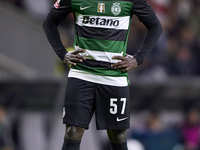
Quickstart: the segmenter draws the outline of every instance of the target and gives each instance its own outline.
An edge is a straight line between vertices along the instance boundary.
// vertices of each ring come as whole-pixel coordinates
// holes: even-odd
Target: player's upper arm
[[[57,26],[59,25],[62,20],[64,20],[69,13],[72,12],[71,5],[71,0],[57,0],[57,1],[52,8],[44,20],[43,24],[43,28],[48,39],[48,40],[52,46],[54,50],[62,61],[66,53],[66,50],[62,43]]]
[[[52,7],[52,8],[46,18],[46,19],[50,20],[56,25],[57,25],[63,20],[67,17],[68,14],[72,12],[71,4],[71,0],[57,0],[57,1]]]
[[[133,15],[134,13],[139,19],[146,27],[151,26],[151,24],[153,24],[156,19],[157,21],[157,18],[154,11],[147,1],[145,0],[133,0],[133,6],[131,11]]]

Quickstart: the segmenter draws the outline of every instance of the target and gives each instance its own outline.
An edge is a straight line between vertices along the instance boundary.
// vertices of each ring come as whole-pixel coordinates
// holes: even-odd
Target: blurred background
[[[200,124],[199,120],[200,98],[200,0],[147,0],[154,9],[163,26],[163,32],[157,44],[143,64],[137,68],[129,72],[131,96],[131,127],[127,132],[129,150],[200,150]],[[68,69],[58,58],[54,53],[43,32],[42,25],[44,18],[55,2],[54,0],[0,0],[0,109],[0,150],[61,150],[65,127],[62,123],[62,108]],[[90,125],[90,130],[85,132],[82,142],[81,149],[100,150],[109,150],[109,144],[105,131],[96,131],[95,122],[93,118]],[[133,16],[129,38],[127,53],[134,54],[140,47],[144,39],[147,30],[138,20],[136,16]],[[61,24],[59,28],[62,40],[65,47],[71,48],[73,43],[73,17],[71,13],[65,21]]]

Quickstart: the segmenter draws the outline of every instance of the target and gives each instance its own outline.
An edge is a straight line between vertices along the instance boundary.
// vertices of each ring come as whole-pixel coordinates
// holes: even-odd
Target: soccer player
[[[136,67],[142,63],[144,58],[147,56],[156,43],[161,33],[161,25],[150,5],[144,0],[86,0],[58,0],[54,5],[45,19],[43,25],[44,30],[49,41],[59,58],[71,66],[68,76],[65,98],[63,123],[66,124],[66,130],[62,150],[79,150],[81,139],[85,129],[87,129],[94,111],[95,113],[97,130],[107,130],[108,137],[110,141],[112,150],[127,150],[126,131],[129,127],[130,114],[129,109],[129,91],[128,87],[129,83],[127,77],[127,71]],[[133,56],[126,54],[127,42],[131,18],[133,14],[137,16],[141,22],[145,25],[148,30],[144,41],[140,49]],[[72,12],[74,16],[74,26],[75,30],[74,43],[75,50],[71,52],[67,52],[61,41],[57,27],[61,21],[65,19],[67,15]]]

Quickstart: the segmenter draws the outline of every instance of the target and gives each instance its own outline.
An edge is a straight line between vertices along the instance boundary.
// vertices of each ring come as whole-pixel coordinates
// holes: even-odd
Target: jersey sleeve
[[[65,55],[67,52],[61,41],[59,32],[57,28],[61,21],[62,21],[66,18],[68,14],[72,12],[71,4],[71,0],[57,0],[57,1],[52,7],[52,8],[44,20],[43,24],[43,28],[47,37],[47,38],[49,42],[60,59],[63,60]]]
[[[145,25],[148,30],[147,34],[143,43],[140,49],[141,50],[138,50],[134,56],[138,63],[139,64],[141,64],[146,56],[148,56],[150,52],[153,48],[157,42],[160,36],[162,31],[162,27],[154,11],[151,6],[150,6],[146,0],[134,0],[133,2],[133,6],[131,12],[137,16],[141,22]]]

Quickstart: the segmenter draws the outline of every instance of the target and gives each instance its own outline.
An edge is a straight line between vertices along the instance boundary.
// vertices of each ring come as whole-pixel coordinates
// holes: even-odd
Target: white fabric
[[[92,24],[88,23],[83,23],[84,20],[83,19],[84,15],[80,14],[77,17],[76,25],[77,23],[80,26],[92,27],[99,28],[113,29],[122,30],[128,30],[130,18],[130,16],[119,17],[103,16],[91,16],[87,15],[84,17],[99,18],[98,23],[98,25],[96,22],[97,18]],[[108,21],[110,22],[106,25],[100,25],[100,22],[102,22],[101,18],[102,19],[106,19],[106,22]],[[119,25],[116,24],[116,22],[119,22]],[[115,23],[115,24],[114,26],[111,22]],[[116,25],[118,26],[115,26]]]
[[[113,86],[118,86],[122,87],[124,86],[128,86],[127,77],[119,77],[103,76],[91,74],[87,72],[75,69],[73,69],[71,68],[69,72],[68,77],[72,77],[80,79],[91,82],[101,84]]]
[[[88,59],[92,59],[94,60],[107,62],[112,63],[116,63],[122,60],[112,59],[113,56],[123,56],[123,52],[119,53],[105,52],[101,51],[97,51],[85,49],[86,52],[84,53],[79,53],[79,55],[86,57]],[[80,48],[79,46],[75,46],[75,49],[80,49]]]

